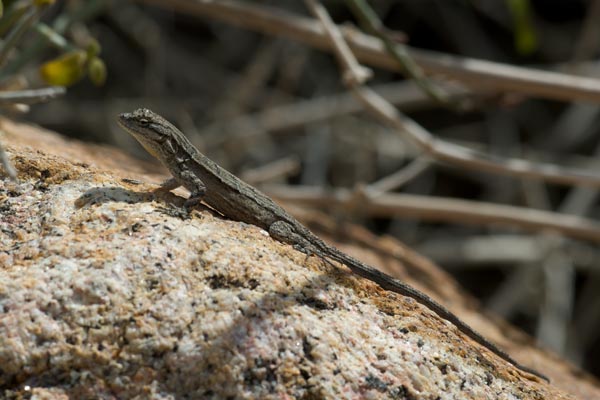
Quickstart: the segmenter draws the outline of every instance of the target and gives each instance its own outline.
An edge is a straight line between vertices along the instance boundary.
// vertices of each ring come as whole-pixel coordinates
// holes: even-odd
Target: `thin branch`
[[[516,310],[523,311],[523,305],[531,306],[531,297],[532,287],[539,285],[540,277],[539,271],[531,265],[525,266],[521,264],[519,268],[515,269],[501,282],[499,286],[485,303],[486,308],[506,319],[510,319]]]
[[[13,28],[10,32],[0,48],[0,65],[4,64],[10,52],[16,45],[24,34],[39,17],[43,9],[42,7],[37,7],[32,5],[30,9],[26,12]]]
[[[341,116],[360,112],[365,109],[353,94],[347,92],[338,94],[319,97],[306,100],[302,100],[289,104],[277,105],[255,113],[238,116],[232,119],[219,121],[204,128],[205,132],[216,133],[227,132],[227,135],[219,134],[205,135],[211,138],[209,142],[211,146],[221,146],[223,142],[253,138],[275,131],[295,128]],[[434,103],[412,82],[405,81],[398,83],[376,85],[373,89],[390,102],[403,110],[421,109]],[[463,98],[469,95],[467,91],[458,88],[444,85],[449,94],[454,98]]]
[[[60,96],[66,93],[66,89],[61,86],[54,86],[52,87],[48,87],[36,89],[13,91],[0,91],[0,105],[13,104],[17,103],[26,104],[31,104],[46,101]]]
[[[497,157],[436,139],[431,150],[431,154],[435,159],[447,162],[455,166],[462,166],[470,169],[524,178],[531,178],[540,179],[557,184],[596,187],[600,187],[600,175],[585,170],[568,168],[551,164],[535,163],[522,159]]]
[[[546,290],[544,290],[544,300],[538,320],[536,332],[536,336],[544,346],[553,350],[560,354],[564,354],[573,312],[575,293],[575,271],[572,261],[565,252],[561,241],[554,238],[548,238],[552,248],[548,249],[546,260],[543,264],[544,282]]]
[[[551,182],[572,185],[585,185],[600,187],[600,175],[594,174],[584,171],[567,169],[551,164],[532,163],[522,159],[507,159],[490,155],[437,139],[429,132],[413,120],[399,112],[392,104],[372,90],[365,86],[357,84],[359,78],[345,80],[353,93],[362,101],[366,108],[388,125],[393,128],[396,133],[407,138],[423,151],[435,160],[470,169],[525,178],[536,178]],[[328,18],[324,18],[315,12],[323,25],[327,36],[331,39],[336,36],[334,32],[339,28]],[[345,69],[344,74],[350,74],[355,71],[347,68],[352,62],[348,60],[339,60],[340,66]],[[341,57],[354,57],[351,51],[337,51],[336,56]],[[347,47],[344,41],[341,46]],[[338,42],[331,42],[337,46]]]
[[[521,264],[525,267],[539,270],[539,264],[543,257],[547,257],[548,247],[546,236],[517,235],[513,234],[501,235],[487,234],[478,237],[469,236],[465,238],[460,236],[446,237],[438,239],[447,243],[447,261],[454,264],[460,268],[474,266],[480,267],[482,263],[491,263],[497,267],[499,263],[511,265]],[[573,262],[579,272],[586,274],[600,274],[600,265],[596,262],[600,257],[600,248],[595,244],[572,240],[566,240],[563,244],[564,250]],[[472,257],[468,258],[460,257],[462,247],[462,254],[467,253]],[[479,246],[478,256],[474,256],[473,249]],[[425,251],[422,253],[430,257],[431,253]],[[419,252],[424,246],[418,246]],[[434,254],[433,259],[438,261]]]
[[[600,80],[567,74],[521,67],[405,47],[407,52],[427,74],[439,74],[472,87],[474,91],[483,89],[504,92],[513,92],[531,96],[568,101],[581,101],[600,102]],[[202,0],[136,0],[141,2],[227,22],[237,26],[255,30],[267,34],[285,37],[325,50],[331,50],[332,46],[319,22],[277,9],[231,0],[224,0],[207,2]],[[357,58],[366,64],[396,71],[400,68],[396,60],[386,52],[379,40],[356,30],[342,29],[344,36]]]
[[[454,104],[450,99],[448,93],[444,92],[442,88],[433,84],[424,74],[420,67],[409,54],[404,44],[399,44],[391,40],[378,16],[365,0],[346,0],[354,14],[369,31],[380,39],[391,56],[397,60],[406,76],[415,81],[422,90],[438,102],[446,106],[459,109],[464,108],[459,104]]]
[[[580,217],[519,207],[486,203],[459,199],[403,194],[384,193],[363,203],[362,212],[366,215],[376,217],[387,217],[418,218],[424,220],[438,222],[448,222],[471,225],[487,225],[496,224],[515,227],[530,231],[554,231],[570,237],[577,238],[600,243],[600,224],[592,220]],[[320,209],[343,209],[354,196],[353,191],[344,189],[326,190],[309,187],[294,187],[279,185],[269,185],[264,188],[271,196],[282,201]]]
[[[406,184],[428,169],[431,165],[431,158],[424,156],[420,156],[404,167],[396,172],[366,186],[365,189],[372,196],[380,193],[387,192],[398,189]]]
[[[235,77],[224,92],[230,94],[224,96],[216,102],[212,109],[211,113],[219,120],[228,120],[247,111],[259,95],[260,91],[266,86],[268,86],[267,81],[271,76],[280,57],[281,49],[285,43],[278,38],[266,37],[254,56],[243,69],[238,76]]]
[[[298,158],[294,157],[286,157],[253,169],[244,171],[241,177],[243,180],[254,185],[258,185],[274,181],[283,177],[298,173],[300,169],[300,162]]]
[[[57,32],[51,27],[43,23],[37,23],[34,27],[37,33],[43,38],[50,44],[59,49],[66,51],[73,50],[74,48],[66,39],[65,37]]]
[[[600,27],[597,20],[600,18],[600,0],[591,0],[588,9],[587,14],[583,22],[582,27],[578,36],[574,42],[574,47],[572,61],[574,62],[578,62],[592,58],[600,45]]]
[[[499,234],[487,233],[483,235],[449,235],[428,237],[415,248],[420,253],[431,259],[448,270],[457,269],[463,270],[474,269],[483,269],[489,266],[496,268],[500,265],[515,267],[522,265],[529,265],[540,262],[545,255],[546,250],[541,244],[540,238],[531,235],[515,234]],[[571,243],[583,243],[581,242],[571,241]],[[600,264],[598,267],[600,272]]]
[[[343,80],[346,84],[353,85],[357,85],[362,84],[372,76],[372,71],[369,69],[360,65],[356,59],[351,55],[351,51],[339,30],[331,30],[327,32],[330,41],[334,43],[333,49],[339,59],[343,64],[343,69],[345,72],[343,76]],[[332,25],[334,24],[325,8],[315,0],[305,0],[307,5],[318,19],[327,21],[327,24]]]

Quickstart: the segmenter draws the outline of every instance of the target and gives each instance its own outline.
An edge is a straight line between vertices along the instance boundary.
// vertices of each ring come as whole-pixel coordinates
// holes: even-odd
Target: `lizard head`
[[[148,109],[141,108],[129,113],[123,113],[118,116],[118,123],[139,142],[148,152],[154,156],[158,156],[159,151],[164,142],[168,140],[174,127],[166,120],[157,114]]]

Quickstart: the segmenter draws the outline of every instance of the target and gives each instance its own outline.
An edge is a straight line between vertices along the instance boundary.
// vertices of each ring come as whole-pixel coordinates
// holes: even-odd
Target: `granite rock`
[[[222,218],[209,208],[186,213],[181,210],[183,198],[174,194],[153,195],[150,190],[156,186],[122,178],[146,179],[139,169],[111,164],[127,157],[113,149],[78,144],[32,128],[2,120],[3,129],[9,133],[2,139],[19,172],[19,183],[0,178],[0,398],[74,399],[287,398],[507,399],[576,398],[565,391],[525,374],[465,337],[456,328],[410,298],[387,292],[371,282],[352,275],[347,269],[301,253],[270,238],[266,232],[254,226]],[[586,393],[598,394],[597,388],[587,381]]]

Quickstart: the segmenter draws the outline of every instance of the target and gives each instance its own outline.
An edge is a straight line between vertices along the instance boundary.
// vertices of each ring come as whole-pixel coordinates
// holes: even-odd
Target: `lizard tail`
[[[346,265],[353,273],[376,283],[381,287],[386,290],[392,291],[412,298],[416,301],[434,312],[439,316],[455,325],[459,330],[472,339],[498,356],[522,371],[532,374],[548,382],[550,381],[547,377],[533,369],[522,365],[515,360],[505,352],[492,343],[440,304],[425,294],[402,282],[328,245],[324,244],[327,248],[324,253],[329,254],[332,259]]]

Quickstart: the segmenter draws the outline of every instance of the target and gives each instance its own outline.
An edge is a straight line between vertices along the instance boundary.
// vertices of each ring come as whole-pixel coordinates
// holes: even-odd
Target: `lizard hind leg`
[[[335,266],[330,260],[322,256],[322,252],[318,249],[301,235],[295,232],[294,227],[290,224],[284,221],[277,221],[269,226],[269,232],[270,236],[279,241],[293,246],[297,250],[307,255],[307,257],[316,256],[322,261],[332,266]]]
[[[170,191],[177,188],[178,187],[182,185],[180,183],[176,178],[172,177],[163,181],[160,186],[157,190],[162,191]]]
[[[198,179],[194,177],[193,180],[196,186],[187,200],[185,201],[184,206],[187,209],[193,208],[199,204],[206,191],[205,185]],[[168,192],[181,186],[183,186],[180,180],[174,177],[172,177],[167,179],[162,182],[159,188],[155,189],[155,192]]]
[[[316,254],[318,253],[316,249],[311,243],[295,231],[294,227],[289,223],[280,220],[273,223],[269,226],[269,235],[279,241],[293,246],[297,250],[309,255]]]
[[[153,193],[158,194],[166,193],[182,185],[180,183],[176,178],[172,177],[165,180],[161,183],[159,187],[153,190]]]

